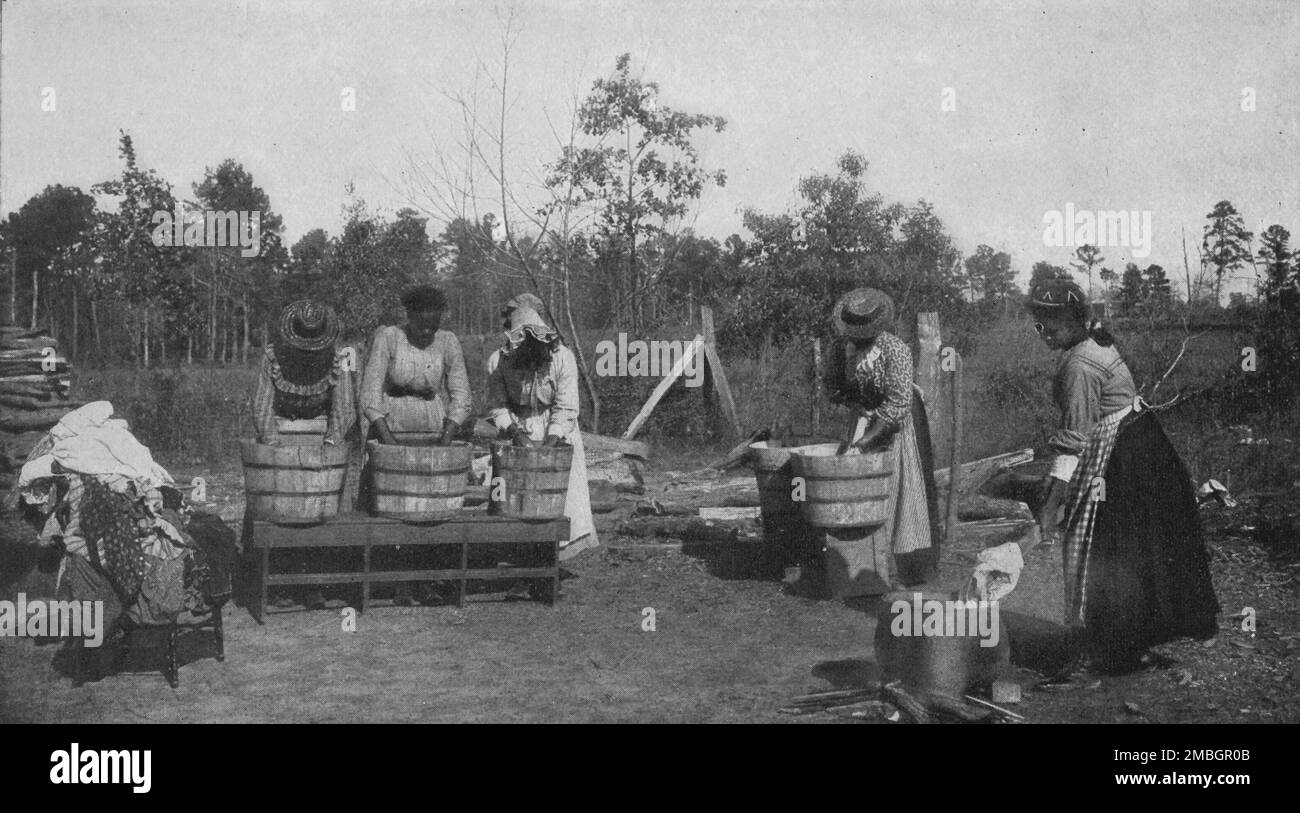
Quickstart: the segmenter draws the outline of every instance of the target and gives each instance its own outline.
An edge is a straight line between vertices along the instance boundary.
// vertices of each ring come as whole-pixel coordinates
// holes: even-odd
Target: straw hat
[[[298,300],[286,306],[282,312],[279,324],[279,343],[283,346],[305,352],[317,352],[333,347],[339,333],[339,324],[333,310],[329,306],[310,300]]]
[[[892,327],[894,316],[894,306],[891,298],[882,291],[872,288],[860,288],[849,292],[840,298],[833,310],[832,321],[836,335],[843,338],[856,339],[867,339],[876,337],[879,333]]]

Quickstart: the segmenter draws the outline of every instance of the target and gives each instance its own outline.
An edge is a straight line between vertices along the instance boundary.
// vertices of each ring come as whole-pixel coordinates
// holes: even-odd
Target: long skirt
[[[937,566],[939,550],[936,531],[938,526],[937,493],[933,477],[933,457],[926,410],[919,390],[915,388],[911,413],[907,416],[891,444],[892,468],[888,490],[891,495],[887,521],[865,537],[828,542],[827,567],[846,571],[843,581],[859,586],[839,591],[846,595],[874,594],[889,588],[917,584],[931,577]],[[866,578],[864,571],[874,571],[874,578]]]
[[[1085,652],[1101,669],[1118,670],[1132,668],[1148,647],[1184,636],[1203,638],[1215,635],[1219,608],[1211,582],[1207,549],[1203,537],[1190,475],[1153,413],[1124,410],[1102,418],[1092,431],[1069,488],[1064,554],[1066,623],[1080,631]]]

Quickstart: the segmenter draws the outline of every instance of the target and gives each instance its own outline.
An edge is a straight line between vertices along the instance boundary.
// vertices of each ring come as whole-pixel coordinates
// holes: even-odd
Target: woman
[[[254,427],[260,443],[279,446],[287,437],[304,433],[316,427],[320,418],[325,418],[324,442],[336,445],[340,443],[356,421],[355,398],[349,378],[344,370],[343,355],[335,349],[339,323],[330,307],[308,300],[299,300],[288,305],[282,311],[276,340],[267,346],[261,364],[253,402]]]
[[[282,310],[276,340],[267,346],[261,364],[253,402],[253,420],[258,441],[263,444],[312,443],[340,444],[356,422],[356,401],[352,380],[345,368],[344,355],[335,348],[340,326],[331,307],[309,300],[291,302]],[[337,565],[340,560],[338,552],[317,551],[311,563],[303,550],[289,553],[289,567],[298,572],[307,572],[309,565]],[[300,602],[310,610],[325,607],[325,595],[319,587],[301,591]],[[276,604],[290,604],[288,597],[281,597]],[[323,436],[320,423],[324,418]]]
[[[406,324],[379,327],[373,335],[363,376],[360,397],[364,416],[369,425],[366,437],[386,444],[433,442],[436,446],[449,444],[457,437],[471,410],[471,397],[461,344],[452,332],[439,329],[447,303],[443,292],[431,286],[419,286],[406,291],[401,300],[406,312]],[[400,558],[406,567],[437,565],[437,549],[418,551],[382,551],[375,554],[382,559],[390,555]],[[427,604],[448,603],[451,593],[451,584],[420,583],[414,587],[417,599]],[[370,510],[372,474],[367,464],[362,476],[362,500]],[[394,599],[399,604],[410,604],[412,589],[405,581],[398,586]]]
[[[1120,672],[1136,669],[1148,647],[1186,635],[1203,638],[1215,635],[1218,606],[1209,575],[1209,563],[1188,471],[1152,413],[1137,396],[1132,377],[1108,332],[1089,320],[1089,308],[1077,283],[1054,279],[1033,288],[1028,305],[1037,330],[1049,348],[1065,352],[1054,381],[1053,395],[1062,413],[1061,424],[1048,441],[1056,454],[1039,517],[1044,541],[1050,544],[1058,534],[1057,516],[1063,511],[1066,622],[1074,629],[1082,655],[1101,671]]]
[[[899,581],[908,586],[928,579],[937,565],[937,545],[934,536],[938,516],[929,433],[919,389],[913,385],[914,370],[911,353],[906,343],[891,332],[894,318],[892,299],[878,289],[862,288],[849,292],[836,303],[832,318],[835,334],[842,343],[831,356],[829,390],[834,403],[847,403],[857,411],[858,420],[844,446],[864,450],[890,449],[894,460],[889,492],[892,496],[890,518],[881,531],[890,541]],[[890,574],[881,574],[889,582]],[[865,430],[857,434],[864,422]]]
[[[546,324],[538,313],[527,305],[512,301],[505,347],[488,358],[488,414],[501,436],[518,445],[572,445],[574,450],[564,514],[570,519],[570,535],[560,554],[561,559],[568,559],[585,549],[598,544],[591,510],[582,438],[578,425],[579,403],[577,363],[572,351],[563,345],[557,332]]]
[[[450,443],[458,434],[471,409],[471,400],[463,354],[459,341],[452,332],[439,329],[447,304],[444,293],[431,286],[419,286],[406,292],[402,299],[408,321],[401,326],[381,326],[374,334],[363,376],[360,396],[364,416],[371,426],[367,436],[387,444],[397,444],[399,435],[432,437],[437,444]],[[444,401],[443,390],[449,396],[449,403]]]

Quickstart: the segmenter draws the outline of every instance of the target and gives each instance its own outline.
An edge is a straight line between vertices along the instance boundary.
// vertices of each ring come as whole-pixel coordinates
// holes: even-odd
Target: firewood
[[[60,408],[48,408],[39,410],[23,411],[5,410],[0,412],[0,429],[11,432],[19,432],[31,430],[47,429],[57,424],[68,411]]]
[[[885,686],[882,691],[887,700],[918,724],[930,724],[932,720],[924,705],[902,688],[901,683],[895,682]]]
[[[988,720],[994,713],[990,710],[973,707],[959,698],[937,691],[929,691],[925,697],[925,705],[932,711],[954,717],[965,722],[982,722]]]

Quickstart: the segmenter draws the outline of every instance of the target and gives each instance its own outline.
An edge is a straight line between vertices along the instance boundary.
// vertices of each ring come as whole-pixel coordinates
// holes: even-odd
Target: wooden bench
[[[245,518],[243,551],[251,557],[255,573],[249,609],[256,622],[264,624],[268,586],[294,585],[361,584],[362,591],[360,611],[364,612],[369,601],[371,583],[414,581],[454,581],[458,583],[458,605],[463,608],[468,580],[511,581],[522,579],[546,579],[544,601],[553,605],[558,595],[560,544],[569,536],[569,519],[526,521],[468,512],[446,520],[427,524],[416,524],[358,513],[345,514],[322,524],[304,526],[284,525]],[[360,548],[363,567],[358,571],[306,573],[271,573],[270,552],[279,548]],[[449,546],[459,548],[459,566],[447,569],[373,570],[371,566],[373,549],[395,546]],[[542,565],[469,568],[471,547],[525,545],[547,552]]]

